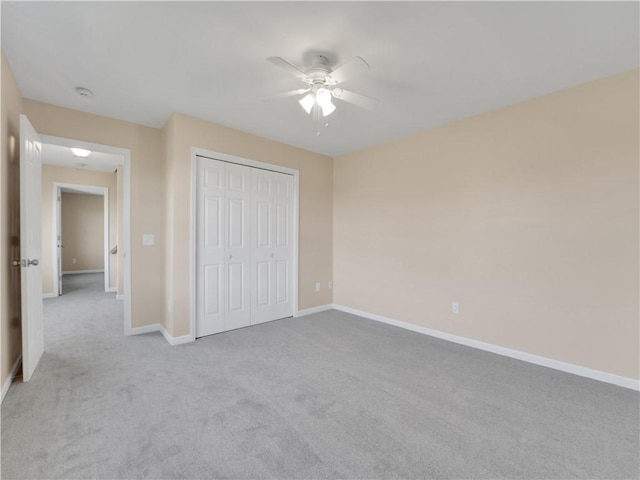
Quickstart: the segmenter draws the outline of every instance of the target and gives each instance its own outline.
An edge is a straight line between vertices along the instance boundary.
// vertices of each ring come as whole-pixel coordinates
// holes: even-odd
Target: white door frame
[[[72,189],[80,193],[103,196],[103,222],[104,226],[103,243],[103,253],[104,275],[105,292],[111,291],[110,286],[110,256],[109,258],[110,243],[109,239],[110,235],[109,196],[109,190],[107,187],[67,183],[53,182],[54,206],[54,212],[55,226],[53,235],[55,254],[53,258],[56,259],[54,267],[55,274],[54,279],[54,293],[59,292],[58,278],[65,272],[58,271],[58,254],[63,253],[57,249],[58,238],[56,237],[62,232],[61,223],[61,213],[60,208],[62,204],[56,200],[61,197],[63,188]]]
[[[190,336],[193,342],[196,338],[196,314],[197,310],[196,295],[197,284],[196,279],[197,269],[196,260],[197,238],[196,230],[197,218],[196,208],[197,204],[197,156],[222,161],[292,175],[294,182],[293,211],[293,278],[292,282],[293,316],[298,314],[298,290],[299,268],[298,256],[299,228],[299,170],[259,161],[252,160],[241,157],[209,150],[197,147],[191,147],[191,194],[190,217]]]
[[[123,174],[122,196],[123,200],[123,232],[118,232],[118,249],[122,248],[123,253],[124,271],[123,299],[124,301],[124,335],[133,335],[132,328],[131,267],[132,262],[131,253],[131,152],[129,149],[61,137],[46,135],[40,135],[43,143],[82,148],[108,153],[121,156],[122,160]]]

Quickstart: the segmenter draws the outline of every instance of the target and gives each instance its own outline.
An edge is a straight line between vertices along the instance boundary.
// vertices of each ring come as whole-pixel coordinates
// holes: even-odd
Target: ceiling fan
[[[334,70],[329,67],[329,61],[327,57],[322,55],[316,55],[312,60],[310,65],[303,71],[280,57],[268,57],[268,61],[292,74],[305,83],[308,87],[289,91],[270,98],[279,98],[307,94],[298,101],[305,111],[310,114],[316,105],[324,117],[330,115],[336,108],[332,101],[332,97],[370,110],[378,103],[377,99],[337,87],[341,83],[352,75],[369,69],[369,65],[360,57],[355,57]]]

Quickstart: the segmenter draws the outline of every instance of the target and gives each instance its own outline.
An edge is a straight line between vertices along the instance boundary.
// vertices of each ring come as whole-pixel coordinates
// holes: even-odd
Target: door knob
[[[12,267],[20,267],[21,265],[21,261],[19,260],[13,260],[12,263]]]
[[[39,260],[37,259],[27,259],[27,265],[31,265],[36,266],[39,264]]]

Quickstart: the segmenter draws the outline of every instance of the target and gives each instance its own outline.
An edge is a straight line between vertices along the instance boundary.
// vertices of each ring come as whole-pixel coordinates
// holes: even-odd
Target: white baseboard
[[[561,371],[596,380],[635,390],[640,390],[640,380],[621,376],[536,355],[499,346],[464,337],[451,334],[382,316],[339,305],[333,305],[334,309],[366,318],[378,321],[459,344],[501,355]]]
[[[62,273],[63,275],[74,274],[78,274],[97,273],[104,273],[104,270],[98,270],[83,270],[67,271],[63,271]]]
[[[43,293],[42,296],[43,299],[51,298],[55,298],[59,296],[58,295],[57,293]]]
[[[0,402],[3,401],[16,375],[21,363],[22,359],[22,355],[19,355],[12,367],[9,375],[7,379],[2,387],[1,394],[1,398]]]
[[[178,337],[174,337],[170,335],[162,325],[160,325],[160,331],[169,344],[173,346],[179,345],[187,343],[194,341],[193,337],[189,334]]]
[[[109,287],[109,288],[105,290],[106,292],[110,293],[117,292],[117,288],[113,287]]]
[[[116,294],[116,299],[119,300],[124,300],[125,295],[123,294]]]
[[[158,322],[154,324],[144,326],[131,328],[127,333],[127,335],[136,335],[150,333],[160,331],[161,326]]]
[[[326,304],[328,305],[324,305],[316,307],[300,310],[293,316],[295,317],[300,317],[325,311],[333,309],[335,307],[331,304]]]
[[[186,335],[178,337],[172,337],[160,323],[154,324],[138,327],[133,328],[128,331],[127,335],[134,335],[150,333],[155,332],[160,332],[168,343],[173,346],[191,342],[195,340],[190,335]]]

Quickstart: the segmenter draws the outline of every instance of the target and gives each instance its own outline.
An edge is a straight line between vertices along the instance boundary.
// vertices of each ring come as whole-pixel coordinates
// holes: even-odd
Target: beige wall
[[[162,322],[164,313],[161,302],[157,300],[164,297],[164,173],[160,130],[122,121],[90,114],[24,99],[24,111],[37,131],[41,134],[49,135],[129,149],[131,153],[131,226],[132,290],[132,325],[136,327]],[[155,246],[142,246],[142,237],[144,233],[155,234]]]
[[[11,369],[21,352],[20,268],[11,268],[11,259],[20,259],[19,238],[19,116],[22,110],[22,99],[14,78],[3,52],[1,52],[0,135],[1,162],[0,171],[0,292],[2,300],[0,304],[0,337],[1,385],[4,386],[9,377]]]
[[[639,376],[638,246],[639,78],[637,70],[471,118],[411,137],[337,158],[334,164],[334,303],[422,326],[635,379]],[[451,301],[460,301],[460,315],[451,314]]]
[[[62,251],[62,268],[63,272],[90,270],[104,270],[104,198],[100,196],[87,194],[69,193],[63,192],[61,206],[62,226],[62,240],[64,247]]]
[[[43,283],[43,293],[54,293],[55,259],[53,247],[55,240],[54,221],[55,215],[54,192],[54,183],[60,183],[106,187],[109,192],[109,234],[110,248],[117,244],[118,230],[118,204],[122,191],[118,189],[116,173],[101,172],[82,169],[57,167],[49,165],[42,165],[42,236],[41,267]],[[109,255],[110,279],[110,288],[116,288],[118,283],[118,266],[117,255]],[[101,256],[100,266],[81,268],[78,263],[70,269],[103,269]],[[65,238],[63,254],[69,252],[69,247]],[[101,238],[100,248],[102,252],[102,238]],[[68,270],[64,265],[62,270]]]
[[[189,277],[190,254],[191,150],[193,146],[300,170],[299,261],[299,309],[332,303],[332,291],[327,289],[327,282],[332,279],[332,158],[313,153],[236,130],[175,113],[164,126],[164,142],[167,149],[166,164],[168,180],[167,191],[167,301],[167,322],[165,326],[172,335],[181,336],[189,333],[190,294]],[[321,292],[315,292],[315,282],[322,282]]]

